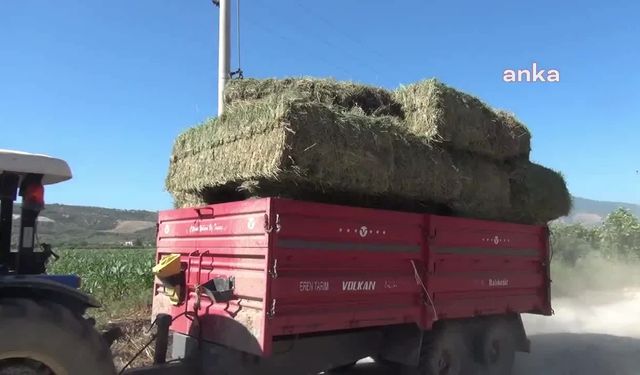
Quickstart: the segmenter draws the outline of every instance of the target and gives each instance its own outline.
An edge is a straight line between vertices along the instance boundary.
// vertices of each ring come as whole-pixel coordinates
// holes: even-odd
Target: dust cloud
[[[513,375],[640,375],[640,266],[636,264],[611,263],[602,259],[595,258],[586,260],[574,268],[555,267],[552,274],[554,281],[552,288],[553,293],[552,304],[555,314],[550,317],[546,317],[524,314],[523,319],[527,332],[531,339],[532,349],[530,354],[518,354]]]
[[[640,338],[640,288],[625,288],[617,291],[584,291],[581,295],[574,297],[561,297],[553,300],[554,316],[550,317],[537,316],[528,314],[523,316],[526,329],[529,334],[556,333],[593,333]]]
[[[616,263],[593,257],[572,268],[556,267],[552,268],[552,306],[555,313],[551,318],[527,314],[522,315],[528,334],[555,333],[595,333],[640,338],[640,265]]]
[[[613,263],[597,258],[585,260],[572,268],[554,265],[553,270],[552,305],[556,313],[550,317],[525,314],[523,320],[531,342],[531,353],[517,353],[513,375],[640,375],[640,266],[636,264]],[[369,359],[360,362],[348,375],[391,375],[399,374],[398,370],[381,367]],[[473,375],[487,375],[481,370],[476,370]]]

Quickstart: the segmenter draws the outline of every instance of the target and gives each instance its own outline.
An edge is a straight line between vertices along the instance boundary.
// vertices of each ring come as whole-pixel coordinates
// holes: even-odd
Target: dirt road
[[[514,375],[640,375],[640,340],[632,338],[598,334],[557,333],[532,336],[532,354],[518,354]]]
[[[552,334],[535,335],[531,337],[532,345],[532,354],[518,354],[513,375],[640,375],[640,340],[636,339],[597,334],[583,334],[560,333]],[[365,359],[348,375],[397,375],[397,371],[377,365]],[[484,375],[479,371],[477,375]]]
[[[552,317],[525,316],[524,321],[532,343],[532,350],[530,354],[518,353],[513,375],[640,375],[640,289],[611,292],[584,292],[578,297],[554,299],[554,307],[556,314]],[[363,360],[349,375],[396,375],[398,371],[382,367],[368,360]],[[485,375],[478,371],[477,375]]]
[[[640,375],[640,290],[635,287],[616,291],[584,291],[579,296],[552,299],[555,315],[551,317],[543,317],[528,315],[523,318],[527,331],[532,337],[532,354],[518,354],[514,375]]]

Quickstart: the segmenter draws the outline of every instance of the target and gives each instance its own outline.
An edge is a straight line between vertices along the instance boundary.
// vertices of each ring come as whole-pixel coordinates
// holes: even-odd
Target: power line
[[[237,55],[238,70],[229,73],[233,79],[235,75],[239,80],[244,78],[241,61],[241,31],[240,22],[241,18],[240,5],[241,0],[237,0],[236,11],[237,9],[236,20],[236,33]]]
[[[376,49],[356,38],[349,33],[343,32],[336,24],[329,20],[320,13],[307,6],[303,1],[296,1],[295,3],[300,9],[309,13],[313,13],[315,18],[319,19],[322,22],[330,29],[337,32],[347,39],[351,40],[351,42],[358,45],[364,49],[375,55],[382,62],[387,65],[385,61],[388,57],[380,52]]]
[[[309,45],[303,41],[297,40],[292,36],[298,34],[285,34],[271,26],[261,22],[261,21],[252,18],[250,19],[247,18],[247,24],[253,26],[260,28],[264,32],[280,39],[291,44],[296,44],[303,47],[307,47]],[[312,49],[312,54],[314,54],[316,59],[320,60],[324,62],[333,69],[341,71],[348,76],[352,74],[340,66],[334,65],[335,63],[329,60],[322,54],[318,53],[316,49]]]
[[[373,73],[379,76],[383,76],[383,74],[376,68],[372,65],[367,60],[356,54],[351,51],[343,46],[332,42],[314,32],[315,36],[314,41],[322,43],[332,50],[341,50],[343,54],[350,58],[353,61],[359,61],[360,65],[367,68]],[[309,30],[308,26],[295,22],[295,19],[288,19],[289,22],[296,25],[300,29],[304,29]],[[338,68],[341,70],[347,72],[342,68]],[[299,2],[295,2],[295,3],[299,5]],[[351,73],[347,73],[348,76]],[[326,59],[322,59],[326,61]]]

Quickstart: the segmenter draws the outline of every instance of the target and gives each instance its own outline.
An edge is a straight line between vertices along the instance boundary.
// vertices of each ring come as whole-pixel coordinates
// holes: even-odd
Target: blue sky
[[[293,1],[241,0],[241,58],[245,76],[255,77],[312,75],[359,81],[389,88],[433,76],[480,97],[492,105],[515,112],[529,126],[534,136],[532,159],[563,172],[574,196],[640,203],[640,152],[640,89],[640,3],[632,1],[532,2],[508,1],[403,1],[361,0]],[[46,153],[69,160],[76,177],[72,181],[49,188],[48,202],[127,208],[162,209],[171,207],[171,199],[163,185],[173,140],[182,130],[216,113],[217,31],[217,9],[207,0],[70,0],[48,1],[0,1],[0,148]],[[541,68],[560,70],[560,83],[506,83],[501,80],[504,69],[530,68],[534,61]]]

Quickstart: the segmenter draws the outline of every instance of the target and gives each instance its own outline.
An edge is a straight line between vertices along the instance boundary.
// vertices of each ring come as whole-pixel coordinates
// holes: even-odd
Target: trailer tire
[[[486,367],[488,375],[507,375],[511,374],[515,359],[516,346],[516,342],[513,330],[506,321],[500,320],[488,324],[487,328],[483,334],[480,341],[479,351],[481,361]]]
[[[93,326],[80,316],[58,304],[46,301],[36,301],[28,299],[13,298],[0,300],[0,366],[0,374],[40,374],[42,369],[48,370],[47,374],[64,375],[112,375],[116,373],[109,348]]]
[[[421,349],[418,370],[420,375],[461,375],[467,372],[471,362],[471,358],[468,345],[466,343],[466,336],[462,327],[455,325],[447,325],[430,332],[425,332]]]

